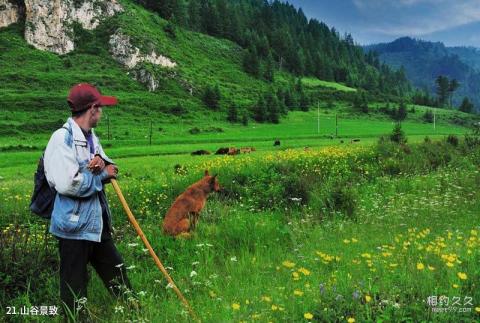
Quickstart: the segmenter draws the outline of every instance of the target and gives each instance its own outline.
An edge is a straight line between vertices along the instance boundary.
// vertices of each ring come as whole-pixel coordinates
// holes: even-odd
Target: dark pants
[[[87,297],[87,289],[88,277],[87,264],[90,262],[111,294],[118,297],[122,295],[125,290],[125,287],[131,290],[131,286],[126,274],[125,266],[122,258],[115,246],[113,241],[110,236],[106,238],[102,237],[102,242],[95,242],[83,240],[72,240],[59,238],[60,266],[60,296],[65,305],[71,313],[75,313],[78,306],[76,301],[83,297]]]

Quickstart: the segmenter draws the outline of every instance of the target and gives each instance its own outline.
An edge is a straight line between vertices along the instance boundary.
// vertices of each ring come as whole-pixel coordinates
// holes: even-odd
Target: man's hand
[[[105,163],[103,159],[98,155],[91,160],[87,167],[87,168],[91,170],[93,174],[98,174],[103,171],[103,170],[105,167]]]
[[[115,165],[111,164],[109,164],[109,165],[105,167],[105,169],[108,175],[107,179],[116,178],[118,173],[118,169]]]

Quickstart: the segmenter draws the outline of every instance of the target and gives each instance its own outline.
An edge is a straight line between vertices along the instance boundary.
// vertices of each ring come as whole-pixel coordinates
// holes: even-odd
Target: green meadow
[[[416,135],[409,136],[407,144],[378,143],[377,134],[386,134],[391,125],[386,121],[352,119],[351,136],[343,139],[319,137],[307,129],[281,123],[277,126],[248,125],[257,136],[238,140],[226,130],[218,140],[214,135],[199,137],[190,134],[171,143],[148,145],[121,144],[113,139],[107,151],[117,162],[121,171],[119,183],[133,212],[162,262],[201,319],[208,322],[269,321],[390,321],[474,322],[478,319],[479,243],[479,138],[469,135],[466,128],[439,126],[436,131],[457,134],[458,143],[432,131],[432,124],[404,123],[404,129],[416,129]],[[32,215],[28,210],[35,161],[42,151],[2,152],[0,189],[2,193],[0,206],[2,274],[4,288],[1,295],[2,306],[34,306],[44,304],[59,304],[56,239],[44,233],[47,222]],[[86,308],[90,319],[96,321],[190,321],[189,316],[155,265],[129,223],[112,188],[107,186],[107,194],[114,214],[115,240],[124,258],[129,277],[140,300],[141,309],[131,307],[126,293],[125,300],[113,300],[92,271]],[[191,240],[177,240],[161,235],[161,225],[163,216],[175,197],[193,182],[201,178],[204,168],[218,174],[224,192],[211,196],[201,216],[200,224]],[[188,152],[200,148],[214,149],[223,145],[258,146],[257,152],[235,156],[190,156]],[[452,312],[436,313],[428,301],[441,296],[469,303]],[[289,128],[292,137],[280,137],[283,145],[274,148],[270,129]],[[316,116],[312,113],[290,115],[292,119]],[[361,138],[360,142],[354,145],[347,138]],[[182,169],[175,171],[175,164],[180,164]],[[308,127],[315,128],[313,119]],[[425,134],[434,140],[425,140]]]
[[[368,114],[351,107],[358,90],[339,83],[304,77],[299,81],[310,100],[306,112],[295,106],[281,116],[279,124],[254,122],[251,109],[262,95],[296,87],[299,77],[276,69],[273,83],[245,74],[242,67],[243,48],[230,41],[178,28],[173,38],[165,32],[167,21],[128,0],[121,1],[126,11],[103,22],[95,31],[75,30],[77,50],[62,56],[36,50],[25,42],[20,23],[0,29],[0,247],[0,321],[62,322],[63,317],[8,316],[8,307],[60,306],[57,239],[45,232],[49,223],[28,211],[37,162],[52,132],[59,128],[70,115],[65,99],[71,85],[85,81],[100,87],[103,94],[118,96],[119,106],[103,109],[103,119],[95,130],[107,154],[118,164],[120,171],[118,182],[130,207],[160,259],[202,322],[477,322],[480,318],[480,172],[480,136],[472,126],[480,117],[453,110],[407,104],[408,116],[400,123],[407,140],[396,142],[389,140],[396,123],[385,108],[399,108],[400,97],[369,93]],[[113,212],[114,237],[141,307],[133,306],[127,290],[121,299],[112,299],[93,270],[85,304],[87,322],[191,322],[190,316],[163,277],[127,219],[111,185],[104,186]],[[175,73],[162,76],[160,89],[150,93],[109,55],[108,37],[120,27],[141,50],[153,47],[179,64]],[[162,219],[176,197],[193,183],[201,179],[206,169],[218,176],[223,192],[211,195],[191,239],[174,239],[161,234]],[[204,88],[218,84],[222,99],[217,110],[207,108],[202,99]],[[247,124],[226,122],[227,110],[233,103],[248,116]],[[214,155],[220,147],[255,147],[255,152],[232,156]],[[435,123],[426,121],[426,111],[435,111]],[[211,154],[194,157],[191,152],[207,149]]]

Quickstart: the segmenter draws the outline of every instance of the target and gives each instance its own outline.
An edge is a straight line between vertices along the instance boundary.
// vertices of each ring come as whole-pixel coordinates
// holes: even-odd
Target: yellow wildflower
[[[233,310],[239,310],[240,308],[240,304],[236,303],[234,303],[231,305]]]
[[[368,304],[372,299],[370,295],[365,295],[365,300]]]
[[[350,323],[354,323],[355,321],[355,319],[351,317],[347,319],[347,322]]]
[[[431,271],[434,271],[435,269],[435,267],[428,265],[428,269]]]
[[[453,288],[457,288],[460,286],[457,284],[453,284],[452,286]]]
[[[301,296],[305,293],[303,291],[296,289],[298,290],[294,290],[294,295],[297,296]]]
[[[277,306],[273,304],[272,303],[271,310],[273,311],[277,311],[278,310],[278,306]]]
[[[268,302],[268,303],[272,301],[272,299],[268,296],[262,296],[262,301]]]
[[[311,320],[313,318],[313,314],[312,314],[308,312],[306,313],[304,313],[304,318],[308,320]]]
[[[418,271],[419,270],[423,270],[425,268],[423,264],[424,263],[417,263],[416,267]]]
[[[349,244],[350,242],[350,240],[346,239],[345,239],[342,241],[346,244]]]
[[[302,273],[302,274],[306,276],[310,275],[310,271],[305,268],[301,267],[303,268],[299,268],[298,271]]]
[[[457,275],[460,279],[465,280],[467,279],[467,274],[462,272],[458,272]]]
[[[475,307],[475,311],[478,313],[480,313],[480,305],[479,307]]]
[[[288,268],[293,268],[295,265],[296,264],[288,260],[285,261],[284,262],[283,260],[282,265]]]

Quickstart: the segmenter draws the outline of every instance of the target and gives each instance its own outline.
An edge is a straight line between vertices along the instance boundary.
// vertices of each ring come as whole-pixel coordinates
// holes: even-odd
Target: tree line
[[[403,69],[395,70],[380,62],[374,53],[365,54],[360,46],[356,45],[350,34],[340,35],[338,31],[315,19],[307,19],[301,8],[296,9],[293,5],[276,0],[271,2],[263,0],[135,0],[145,7],[156,12],[173,23],[191,30],[234,41],[244,48],[243,64],[245,71],[256,77],[273,82],[274,70],[287,71],[297,76],[308,75],[324,80],[344,83],[351,87],[362,88],[369,91],[402,96],[410,91],[410,85]]]
[[[240,123],[247,125],[250,118],[260,123],[279,123],[282,116],[286,116],[288,112],[293,110],[308,111],[311,103],[311,99],[303,88],[302,80],[299,78],[290,84],[276,89],[272,87],[264,93],[258,95],[256,102],[246,107],[239,108],[234,102],[230,103],[224,103],[227,107],[227,121],[234,123]],[[211,110],[216,111],[220,111],[220,101],[222,97],[218,84],[212,85],[207,85],[203,92],[202,101]]]
[[[460,87],[460,83],[454,78],[449,79],[446,75],[439,75],[435,80],[435,87],[436,97],[430,95],[430,93],[426,90],[421,90],[417,89],[414,93],[412,97],[412,102],[415,104],[435,107],[440,108],[453,108],[453,95],[456,90]],[[475,109],[474,105],[468,97],[464,97],[459,107],[458,105],[458,110],[467,113],[473,113]]]

